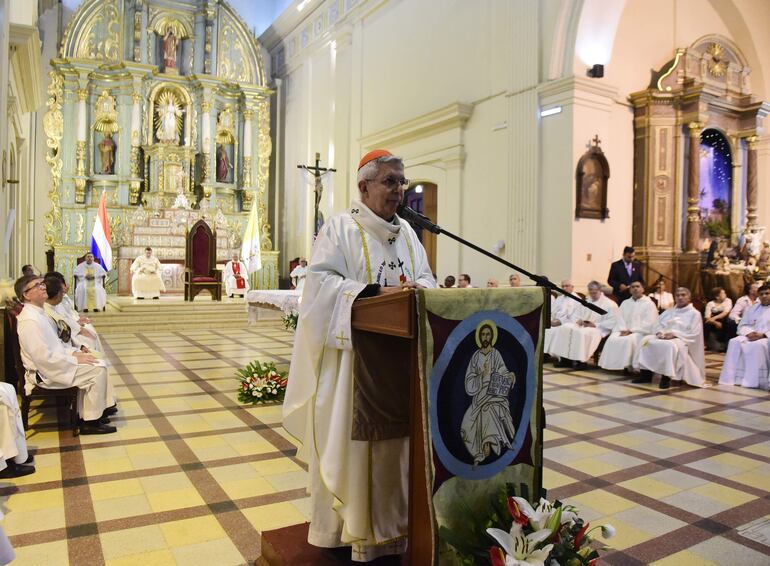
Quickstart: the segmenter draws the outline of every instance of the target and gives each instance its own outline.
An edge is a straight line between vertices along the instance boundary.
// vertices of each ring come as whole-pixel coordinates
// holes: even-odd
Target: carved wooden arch
[[[575,218],[605,219],[609,217],[609,211],[607,207],[607,196],[608,180],[610,176],[610,170],[608,162],[598,143],[589,148],[583,155],[578,162],[575,175],[576,187],[576,197]]]

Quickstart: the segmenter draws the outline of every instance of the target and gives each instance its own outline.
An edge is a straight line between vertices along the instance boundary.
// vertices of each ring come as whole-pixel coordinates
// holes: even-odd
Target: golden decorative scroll
[[[270,136],[270,125],[269,100],[263,99],[258,107],[258,129],[259,135],[257,173],[256,185],[259,192],[259,215],[263,225],[260,227],[261,239],[261,249],[267,251],[272,250],[273,246],[270,235],[271,229],[268,219],[267,209],[265,200],[269,173],[269,162],[272,151],[272,144]]]
[[[216,134],[216,144],[235,144],[234,125],[234,118],[232,108],[228,106],[224,110],[220,112],[217,119]]]
[[[117,102],[115,98],[111,96],[108,90],[103,90],[97,101],[95,111],[96,115],[93,129],[105,134],[112,134],[119,131],[118,118],[118,113],[116,107]]]
[[[44,116],[43,123],[47,146],[46,161],[50,168],[52,181],[48,196],[51,203],[51,209],[45,214],[46,226],[45,246],[52,247],[61,243],[60,232],[62,225],[59,191],[62,171],[62,161],[60,153],[60,144],[63,133],[63,116],[62,112],[63,90],[63,77],[54,71],[48,73],[50,81],[47,91],[48,96],[47,105],[48,109]]]
[[[77,215],[78,221],[77,219],[76,236],[76,243],[84,243],[84,231],[85,219],[83,213],[78,213]]]

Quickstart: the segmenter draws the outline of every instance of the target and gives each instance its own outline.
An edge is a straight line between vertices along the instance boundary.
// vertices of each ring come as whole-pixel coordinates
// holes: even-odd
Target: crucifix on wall
[[[314,216],[313,233],[315,239],[320,229],[319,220],[320,212],[319,208],[323,192],[323,177],[329,173],[336,172],[335,168],[324,168],[320,167],[320,153],[315,153],[315,165],[298,165],[297,168],[305,171],[313,176],[314,186]]]

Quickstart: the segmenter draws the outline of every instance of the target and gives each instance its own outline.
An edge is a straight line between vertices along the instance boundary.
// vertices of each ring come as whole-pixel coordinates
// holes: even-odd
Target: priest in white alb
[[[132,264],[130,268],[132,275],[132,293],[135,299],[159,299],[161,292],[165,292],[165,287],[161,275],[162,266],[158,259],[152,252],[152,248],[146,246],[145,253],[137,257]]]
[[[95,261],[94,255],[90,252],[86,254],[85,261],[77,265],[72,272],[76,279],[75,298],[75,304],[77,309],[84,312],[93,311],[100,311],[105,308],[107,298],[104,283],[107,273],[101,265]]]
[[[749,388],[760,388],[766,390],[770,388],[768,378],[770,362],[770,284],[766,283],[759,288],[759,302],[749,307],[744,311],[737,330],[737,336],[729,341],[719,381],[721,385],[737,385]]]
[[[688,288],[680,287],[675,290],[675,306],[661,314],[653,329],[653,334],[647,336],[642,340],[638,356],[638,366],[641,370],[640,376],[631,381],[635,383],[651,383],[653,374],[661,374],[660,389],[668,389],[672,380],[680,383],[684,381],[690,385],[700,387],[705,386],[705,363],[702,316],[691,304],[691,294]]]
[[[550,348],[553,337],[559,327],[565,325],[573,325],[577,321],[573,318],[578,307],[582,306],[578,302],[569,297],[559,293],[556,298],[551,301],[551,321],[550,328],[545,329],[543,352],[550,355]],[[571,280],[562,280],[561,287],[572,295],[574,286]]]
[[[598,365],[605,370],[639,370],[634,365],[635,357],[642,339],[647,335],[651,334],[654,325],[658,318],[658,310],[652,299],[644,294],[644,288],[641,282],[635,281],[629,285],[630,297],[621,303],[616,320],[616,326],[604,345]]]
[[[354,299],[399,292],[405,289],[436,286],[425,251],[412,227],[395,214],[409,181],[404,178],[403,161],[386,150],[375,150],[363,156],[358,169],[359,200],[354,200],[348,210],[327,220],[315,241],[307,272],[304,300],[301,304],[283,412],[285,429],[300,441],[299,457],[308,462],[311,514],[308,541],[318,547],[352,546],[353,561],[371,561],[382,555],[401,553],[405,549],[408,518],[408,438],[393,438],[385,440],[351,440],[353,401],[353,353],[351,341],[351,315]]]
[[[301,258],[298,265],[291,271],[290,275],[291,279],[296,291],[302,292],[304,286],[307,273],[307,261],[303,258]]]
[[[245,296],[249,289],[248,275],[248,271],[245,263],[239,259],[239,253],[235,250],[231,256],[231,260],[226,263],[224,274],[224,278],[226,295],[232,298],[235,295]]]
[[[617,304],[602,293],[600,283],[592,280],[588,285],[588,302],[604,310],[605,314],[601,315],[582,305],[578,305],[573,316],[574,324],[565,324],[555,328],[549,347],[549,354],[560,358],[559,367],[578,366],[591,358],[601,342],[602,338],[609,335],[615,326],[615,315],[618,308]]]
[[[63,275],[58,272],[54,271],[46,274],[45,279],[48,292],[51,288],[50,279],[55,278],[60,282],[62,293],[60,294],[61,300],[57,302],[55,299],[51,301],[49,292],[49,299],[46,303],[46,309],[50,307],[60,316],[66,319],[67,323],[74,329],[77,325],[86,332],[82,332],[73,330],[73,344],[78,347],[82,345],[86,346],[90,350],[95,350],[100,352],[104,352],[99,335],[92,323],[91,319],[81,314],[76,311],[68,294],[69,288]],[[56,284],[52,287],[56,290]]]

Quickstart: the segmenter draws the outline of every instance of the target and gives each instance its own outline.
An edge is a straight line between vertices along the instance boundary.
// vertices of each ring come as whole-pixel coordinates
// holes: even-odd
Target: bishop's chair
[[[185,279],[184,285],[185,301],[193,301],[194,297],[202,290],[209,290],[213,300],[221,301],[222,287],[222,272],[216,268],[216,231],[212,231],[204,220],[198,220],[187,233],[186,242]]]

